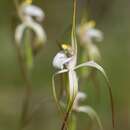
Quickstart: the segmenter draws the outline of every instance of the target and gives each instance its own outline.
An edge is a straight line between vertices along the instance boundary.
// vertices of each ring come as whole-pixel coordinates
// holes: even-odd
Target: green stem
[[[68,130],[76,130],[77,125],[77,121],[75,113],[73,113],[72,116],[71,121],[69,127],[70,125],[70,129]]]
[[[76,16],[77,4],[77,0],[73,0],[73,10],[72,25],[71,40],[71,42],[72,48],[74,52],[75,59],[77,62],[77,48],[76,33]],[[61,128],[61,130],[64,130],[66,127],[67,122],[70,115],[72,111],[73,104],[75,99],[75,97],[74,97],[71,103],[70,105],[69,103],[69,108],[67,108],[67,113],[66,111],[65,115]]]
[[[30,43],[32,42],[31,39],[31,30],[30,29],[26,29],[25,33],[24,46],[24,50],[23,54],[24,52],[25,61],[27,69],[27,71],[31,72],[33,65],[33,56],[32,47]]]
[[[73,12],[72,25],[71,39],[72,50],[73,48],[74,53],[76,56],[77,58],[77,46],[76,33],[76,14],[77,4],[77,0],[73,0]]]
[[[19,8],[18,10],[19,6],[19,0],[14,0],[14,4],[17,11],[18,12]]]
[[[21,118],[20,123],[21,121],[20,125],[20,129],[23,129],[25,126],[28,114],[30,99],[32,91],[32,85],[30,79],[30,69],[29,71],[26,63],[25,56],[23,53],[21,46],[20,47],[19,43],[16,43],[17,52],[18,56],[19,64],[20,64],[20,68],[23,79],[26,86],[25,95],[22,107]],[[26,35],[25,36],[26,38]]]

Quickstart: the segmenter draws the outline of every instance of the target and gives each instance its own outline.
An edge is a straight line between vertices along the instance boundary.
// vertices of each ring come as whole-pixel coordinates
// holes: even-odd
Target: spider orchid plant
[[[15,34],[15,41],[17,49],[18,57],[20,64],[21,73],[25,84],[26,85],[26,89],[24,99],[22,108],[20,124],[20,128],[23,128],[29,123],[30,119],[29,111],[30,103],[30,99],[32,92],[32,84],[31,80],[30,73],[32,69],[33,63],[33,57],[34,55],[41,47],[46,41],[46,36],[45,32],[40,23],[41,22],[44,20],[45,15],[41,8],[32,4],[32,0],[24,0],[24,2],[19,3],[18,0],[14,0],[16,7],[17,12],[20,20],[21,20],[21,23],[16,27]]]
[[[16,2],[16,7],[18,14],[20,21],[21,19],[21,24],[20,24],[16,27],[15,36],[15,40],[17,44],[17,46],[21,47],[24,46],[25,50],[25,57],[27,58],[28,66],[32,66],[32,55],[40,49],[42,45],[46,42],[46,35],[44,30],[40,24],[44,19],[45,15],[41,8],[32,4],[32,0],[25,0],[25,1],[20,3]]]
[[[73,106],[73,111],[77,113],[83,113],[88,114],[88,115],[91,119],[93,121],[97,120],[95,121],[98,123],[100,130],[103,130],[102,124],[98,115],[96,112],[91,106],[87,105],[83,106],[83,104],[81,107],[80,102],[80,101],[84,101],[86,98],[86,94],[82,92],[78,92],[78,93],[75,99]]]
[[[66,108],[66,110],[63,123],[61,129],[62,130],[64,130],[66,126],[66,124],[71,113],[73,108],[74,102],[78,93],[78,87],[79,89],[78,83],[78,79],[76,71],[77,70],[83,67],[89,67],[94,68],[100,71],[104,76],[107,81],[108,85],[109,83],[109,82],[105,72],[103,68],[99,65],[93,61],[89,61],[81,64],[79,65],[77,65],[77,47],[76,30],[76,0],[74,0],[73,3],[74,7],[73,14],[72,28],[71,35],[71,44],[69,48],[68,45],[62,45],[63,48],[64,49],[57,53],[53,60],[53,66],[57,69],[59,69],[59,71],[54,74],[52,78],[52,83],[54,99],[55,99],[58,109],[62,112],[63,112],[61,103],[60,102],[57,96],[56,88],[55,83],[55,77],[62,74],[66,73],[68,77],[68,79],[69,85],[66,85],[66,91],[67,89],[66,96],[68,100]],[[113,107],[111,91],[110,86],[108,86],[110,93],[112,109],[112,113],[113,111]]]

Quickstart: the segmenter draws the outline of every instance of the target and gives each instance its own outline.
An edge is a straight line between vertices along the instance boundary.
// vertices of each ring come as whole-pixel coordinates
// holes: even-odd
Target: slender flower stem
[[[72,38],[71,40],[72,40],[71,43],[72,44],[72,48],[77,57],[77,44],[75,44],[76,43],[76,38],[74,38],[76,36],[76,8],[77,8],[77,0],[73,0],[73,18],[72,18],[72,33],[71,33],[71,38]],[[74,39],[73,39],[74,38]]]
[[[76,12],[77,4],[77,0],[73,0],[73,10],[72,25],[71,40],[71,45],[74,52],[75,58],[76,62],[77,60],[77,47],[76,36],[75,38],[76,34]],[[65,114],[64,120],[62,126],[61,125],[61,130],[64,130],[65,129],[67,125],[66,126],[69,117],[71,113],[73,105],[75,98],[74,98],[69,107],[68,109],[67,107],[67,112]]]
[[[19,1],[20,0],[14,0],[14,4],[17,11],[18,13]]]
[[[30,73],[27,67],[25,60],[25,58],[21,49],[19,45],[16,43],[16,46],[18,57],[20,68],[23,79],[26,86],[25,95],[22,108],[21,118],[20,123],[21,121],[20,125],[20,129],[24,128],[24,126],[25,126],[28,114],[29,104],[32,91],[32,85],[30,79]]]
[[[70,130],[76,130],[77,126],[77,124],[76,113],[73,113],[72,116],[70,124]]]
[[[25,126],[28,114],[29,104],[32,91],[32,87],[30,79],[30,71],[27,66],[25,57],[25,53],[24,55],[22,48],[23,49],[20,45],[20,44],[15,42],[15,44],[17,52],[19,62],[21,74],[23,78],[25,86],[26,86],[25,95],[22,106],[22,109],[20,123],[20,130],[24,128]],[[14,0],[14,2],[16,9],[17,13],[19,10],[19,0]],[[27,40],[31,37],[28,35],[27,37],[25,34],[25,40]],[[27,41],[29,42],[31,41]],[[31,43],[27,43],[29,44]]]
[[[70,114],[73,106],[74,100],[68,109],[67,113],[65,115],[64,120],[62,125],[61,130],[64,130],[65,129],[67,125],[66,124],[70,115]]]

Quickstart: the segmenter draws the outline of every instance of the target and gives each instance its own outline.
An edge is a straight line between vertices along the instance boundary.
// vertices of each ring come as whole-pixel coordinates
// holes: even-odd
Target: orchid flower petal
[[[74,110],[78,108],[79,106],[79,101],[82,101],[86,99],[86,94],[82,92],[78,92],[77,96],[76,97],[74,102],[73,107]]]
[[[78,100],[85,100],[86,98],[86,94],[82,92],[78,92],[78,93],[75,100],[77,99]]]
[[[61,51],[62,52],[57,53],[53,60],[53,66],[58,69],[62,69],[61,70],[65,67],[63,66],[68,63],[72,58],[70,58],[72,57],[68,58],[65,53]]]
[[[98,42],[101,42],[103,39],[103,32],[98,29],[95,28],[95,23],[92,22],[94,21],[89,21],[91,22],[88,22],[78,27],[77,32],[77,33],[79,37],[81,42],[84,43],[89,43],[87,42],[92,43],[94,39]]]
[[[68,70],[66,69],[59,71],[55,73],[52,77],[52,86],[54,99],[56,103],[58,109],[62,112],[63,112],[62,108],[58,100],[58,98],[56,92],[55,81],[55,77],[58,75],[68,72]]]
[[[42,9],[34,5],[29,4],[25,3],[23,4],[22,5],[20,9],[20,14],[23,15],[31,17],[36,17],[36,21],[37,20],[40,22],[44,19],[45,15]]]
[[[69,76],[69,100],[70,104],[69,102],[70,105],[75,99],[77,95],[78,91],[78,79],[75,71],[71,70],[70,69],[68,74]]]
[[[25,31],[26,25],[25,24],[21,24],[16,27],[15,36],[15,40],[17,44],[20,44],[22,40],[24,31]]]
[[[112,120],[113,128],[115,123],[114,118],[114,110],[113,97],[111,87],[111,85],[107,76],[103,68],[95,62],[94,61],[90,61],[79,65],[75,67],[75,70],[80,68],[83,67],[89,67],[94,68],[98,70],[102,73],[105,78],[109,92],[110,101],[112,116]]]
[[[46,38],[47,40],[45,32],[41,25],[35,22],[30,21],[30,22],[25,23],[28,27],[32,29],[36,35],[37,41],[37,43],[41,44],[46,42]]]
[[[100,30],[93,28],[89,29],[87,32],[86,30],[85,36],[86,34],[86,38],[88,38],[92,40],[93,39],[94,39],[98,42],[101,42],[103,39],[103,34]]]
[[[102,124],[98,115],[95,111],[94,109],[89,106],[79,106],[76,111],[78,112],[82,112],[88,114],[91,119],[92,120],[96,119],[97,122],[100,128],[100,130],[103,130],[103,128]]]

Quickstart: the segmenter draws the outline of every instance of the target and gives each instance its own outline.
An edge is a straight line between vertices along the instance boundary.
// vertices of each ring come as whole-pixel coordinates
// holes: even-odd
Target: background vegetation
[[[111,82],[115,102],[116,120],[116,126],[115,130],[130,129],[130,103],[129,99],[130,83],[130,29],[130,18],[129,14],[130,10],[130,0],[88,0],[88,5],[89,13],[92,18],[97,21],[97,25],[104,33],[105,38],[103,42],[99,44],[102,56],[102,63],[108,74]],[[35,67],[32,74],[33,84],[33,88],[32,107],[42,98],[43,103],[39,110],[30,123],[27,128],[29,130],[39,130],[43,129],[48,130],[57,130],[59,127],[59,116],[56,108],[54,102],[53,104],[51,89],[51,77],[54,70],[52,67],[52,60],[58,49],[57,42],[55,41],[61,37],[62,33],[68,26],[71,22],[72,10],[72,4],[71,0],[35,0],[36,4],[43,8],[43,9],[46,14],[46,18],[43,23],[44,27],[47,31],[48,41],[45,47],[37,57],[35,61]],[[22,77],[21,77],[17,60],[16,50],[13,41],[13,31],[12,24],[17,24],[13,20],[16,15],[15,6],[14,8],[13,0],[1,0],[0,3],[0,130],[13,130],[17,129],[19,123],[19,119],[21,110],[22,101],[24,94],[24,89]],[[98,102],[92,87],[90,87],[91,83],[88,82],[84,88],[89,96],[88,103],[92,105],[96,110],[99,114],[103,123],[105,130],[112,130],[110,113],[107,90],[104,86],[104,82],[101,82],[101,92],[100,101]],[[85,119],[79,123],[79,129],[83,128],[82,125],[89,121],[84,115],[80,115],[80,119]],[[79,0],[79,12],[83,9],[83,0]],[[103,78],[99,76],[99,80]]]

